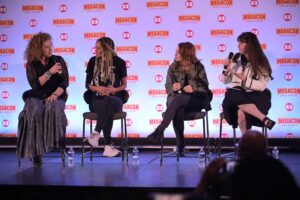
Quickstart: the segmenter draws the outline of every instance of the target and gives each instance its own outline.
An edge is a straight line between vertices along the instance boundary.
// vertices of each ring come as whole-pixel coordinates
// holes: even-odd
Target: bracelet
[[[51,71],[46,71],[45,74],[48,80],[49,80],[52,75],[50,72]]]
[[[58,95],[54,93],[50,94],[57,97],[55,98],[58,98]]]

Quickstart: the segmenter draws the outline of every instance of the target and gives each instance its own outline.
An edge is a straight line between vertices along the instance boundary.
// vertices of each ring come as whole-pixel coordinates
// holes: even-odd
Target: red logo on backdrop
[[[162,46],[161,45],[157,45],[154,47],[154,51],[157,53],[161,53],[162,51]]]
[[[7,99],[9,97],[9,93],[7,91],[3,91],[2,93],[2,97],[3,99]]]
[[[251,6],[253,7],[257,7],[258,5],[258,0],[251,0],[250,3]]]
[[[292,111],[293,109],[293,104],[292,103],[288,103],[285,105],[285,109],[288,111]]]
[[[69,38],[68,37],[67,33],[63,33],[60,35],[60,39],[63,41],[65,41]]]
[[[158,73],[155,77],[155,81],[158,83],[162,82],[163,80],[163,76],[159,74]]]
[[[290,13],[286,13],[283,15],[283,19],[286,21],[291,21],[292,19],[292,15]]]
[[[127,118],[126,121],[126,126],[130,127],[131,125],[132,127],[132,123],[133,123],[131,119]]]
[[[3,70],[7,70],[8,68],[8,64],[6,63],[2,63],[1,66],[2,71]]]
[[[5,6],[1,6],[0,9],[0,13],[2,14],[6,13],[7,9]]]
[[[156,107],[156,111],[158,112],[162,112],[164,110],[164,106],[161,104],[157,104]]]
[[[226,18],[224,14],[219,14],[217,19],[219,19],[217,20],[221,23],[225,22]]]
[[[284,76],[285,80],[287,81],[291,81],[293,79],[293,75],[290,73],[286,73]]]
[[[190,121],[188,121],[188,125],[191,127],[194,127],[196,125],[196,121],[194,120]]]
[[[253,33],[257,36],[259,33],[258,29],[254,28],[250,30],[252,31],[251,32]]]
[[[126,11],[130,9],[130,4],[126,2],[122,4],[122,9]]]
[[[33,19],[32,18],[29,22],[29,24],[32,28],[33,27],[37,26],[37,20]]]
[[[6,34],[1,34],[0,39],[2,42],[6,42],[7,40],[8,39]]]
[[[187,0],[185,3],[186,8],[192,8],[193,6],[193,1],[191,0]]]
[[[8,127],[9,125],[9,120],[6,119],[2,121],[2,126],[4,127]]]
[[[227,51],[226,50],[226,45],[224,44],[219,44],[218,47],[218,51],[221,52]]]
[[[187,30],[186,33],[186,37],[191,38],[192,38],[194,34],[192,30]]]
[[[91,20],[91,24],[94,26],[98,25],[98,19],[96,18],[92,18]]]
[[[222,133],[221,136],[221,138],[228,138],[228,134],[226,133]]]
[[[156,16],[154,17],[154,21],[156,24],[160,24],[162,22],[162,18],[160,16]]]
[[[67,6],[64,4],[63,4],[59,6],[59,10],[62,12],[66,12],[67,10]]]
[[[285,43],[284,46],[284,50],[287,51],[291,51],[292,49],[292,44],[290,43]]]
[[[126,62],[126,67],[129,68],[131,67],[131,62],[128,60],[124,61]]]
[[[123,33],[123,38],[125,39],[129,39],[130,37],[130,33],[126,31],[126,32]]]
[[[93,47],[91,50],[92,54],[96,54],[96,47]]]
[[[294,138],[294,134],[292,133],[287,133],[286,136],[286,138]]]

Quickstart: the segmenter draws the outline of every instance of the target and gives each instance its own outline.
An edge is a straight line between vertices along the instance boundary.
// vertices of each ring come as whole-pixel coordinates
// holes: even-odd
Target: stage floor
[[[128,165],[122,161],[121,157],[110,158],[100,157],[94,157],[91,163],[89,157],[85,158],[84,166],[81,166],[81,158],[80,149],[75,149],[76,155],[76,159],[75,166],[70,167],[66,161],[66,166],[63,167],[60,157],[44,157],[42,167],[33,167],[29,160],[22,160],[20,169],[18,166],[18,161],[15,155],[15,150],[0,150],[0,156],[1,160],[0,167],[0,186],[6,188],[39,187],[43,186],[52,187],[71,187],[80,189],[87,188],[92,188],[97,189],[102,188],[109,188],[113,193],[116,188],[125,190],[119,194],[124,194],[130,190],[134,191],[143,190],[149,192],[169,191],[172,192],[192,192],[203,174],[204,168],[200,168],[196,157],[188,157],[180,158],[178,163],[175,157],[165,157],[162,167],[160,167],[160,162],[159,150],[140,150],[139,157],[140,162],[138,166],[132,164],[132,158],[129,157]],[[280,160],[288,167],[295,177],[300,187],[300,153],[284,153],[280,152]],[[196,156],[197,151],[191,151],[186,155]],[[59,153],[49,153],[48,156],[59,156]],[[100,155],[103,151],[97,150],[93,155]],[[216,154],[212,154],[212,159],[216,157]]]

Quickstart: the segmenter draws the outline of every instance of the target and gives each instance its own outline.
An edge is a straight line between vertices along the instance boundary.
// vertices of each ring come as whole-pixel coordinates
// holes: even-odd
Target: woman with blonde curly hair
[[[41,155],[55,148],[64,148],[65,144],[64,143],[67,121],[64,111],[67,98],[67,94],[66,89],[69,84],[69,77],[67,68],[64,60],[61,56],[52,55],[52,38],[50,34],[40,32],[32,37],[32,38],[29,42],[25,51],[25,59],[27,60],[26,69],[27,79],[31,88],[30,90],[24,92],[22,97],[25,102],[24,108],[19,115],[18,130],[17,155],[21,158],[32,158],[35,166],[41,164]]]

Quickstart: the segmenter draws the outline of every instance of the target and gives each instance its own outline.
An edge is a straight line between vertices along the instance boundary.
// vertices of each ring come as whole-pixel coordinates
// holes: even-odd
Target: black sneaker
[[[42,156],[40,155],[38,156],[34,156],[33,159],[33,165],[36,166],[41,166],[42,164]]]
[[[148,138],[148,139],[154,142],[159,142],[161,138],[162,134],[163,136],[163,131],[159,130],[160,129],[155,129],[155,131],[146,137]]]

